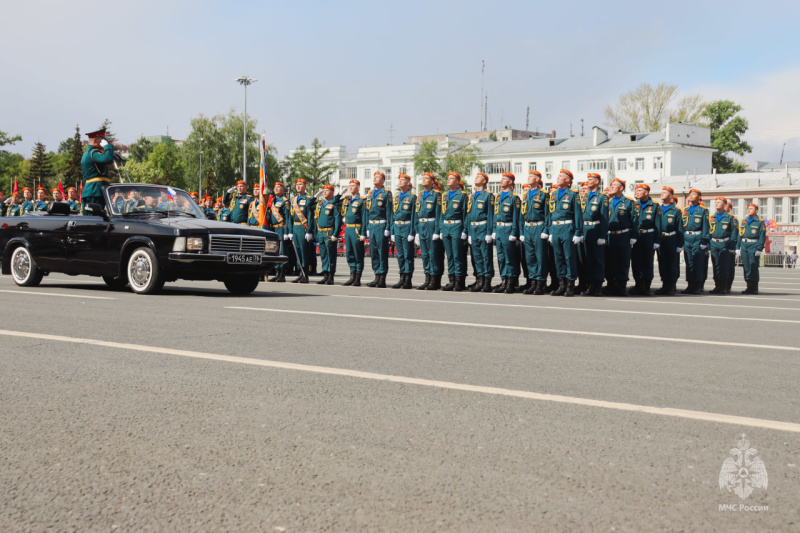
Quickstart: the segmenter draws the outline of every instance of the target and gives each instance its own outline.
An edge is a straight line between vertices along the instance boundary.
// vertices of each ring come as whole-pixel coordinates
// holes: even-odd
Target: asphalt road
[[[0,531],[80,530],[449,531],[710,531],[796,531],[800,525],[800,270],[762,269],[761,296],[744,297],[740,270],[731,296],[597,298],[478,294],[268,283],[250,297],[231,297],[219,283],[176,283],[154,297],[107,290],[99,279],[51,275],[37,289],[18,288],[7,275],[0,282]],[[719,488],[720,469],[743,432],[767,469],[769,484],[744,499]]]

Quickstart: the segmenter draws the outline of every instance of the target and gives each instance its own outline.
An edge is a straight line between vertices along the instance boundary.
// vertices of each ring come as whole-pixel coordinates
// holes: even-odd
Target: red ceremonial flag
[[[17,180],[15,177],[14,184],[12,195],[14,194],[18,194],[18,187]]]
[[[59,181],[58,188],[62,196],[62,199],[66,198],[66,195],[61,181]]]

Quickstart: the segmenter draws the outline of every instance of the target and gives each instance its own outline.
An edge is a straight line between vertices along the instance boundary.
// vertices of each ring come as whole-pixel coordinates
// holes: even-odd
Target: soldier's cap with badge
[[[41,190],[42,191],[46,192],[46,189],[40,184],[37,188],[37,192]]]
[[[728,202],[727,198],[726,198],[722,196],[717,196],[716,198],[715,196],[715,201],[718,200],[722,200],[724,204],[727,204]]]
[[[356,179],[351,179],[349,183],[351,184],[355,184],[360,186],[360,181]]]
[[[488,175],[482,172],[478,172],[476,175],[476,177],[478,176],[482,176],[488,180]]]
[[[537,170],[529,170],[529,174],[535,175],[539,177],[540,179],[542,178],[542,174]]]
[[[624,189],[626,186],[626,182],[618,178],[614,178],[611,182],[612,185],[615,181],[616,182],[620,183],[623,187]]]
[[[96,138],[104,138],[106,135],[106,128],[102,128],[100,129],[92,132],[86,133],[87,137],[91,139]]]
[[[635,189],[637,189],[641,188],[646,189],[649,193],[650,189],[649,185],[641,183],[635,186]]]
[[[751,206],[756,208],[757,211],[759,207],[756,203],[751,203],[746,207],[751,207]]]
[[[242,180],[239,180],[236,182],[236,186],[241,185],[246,185],[246,182]]]
[[[259,189],[260,191],[260,185],[259,183],[255,183],[253,186],[254,191],[255,189]]]
[[[198,192],[194,191],[190,191],[189,194],[191,196],[196,196],[200,197],[199,196]]]
[[[689,190],[689,194],[693,193],[691,192],[695,192],[699,195],[698,196],[702,197],[702,192],[698,189],[693,188]]]
[[[380,176],[384,178],[386,177],[384,173],[380,171],[376,171],[373,175],[373,177],[378,176]]]
[[[587,174],[587,178],[594,178],[599,180],[602,177],[597,173],[593,173],[591,172]]]
[[[273,183],[273,188],[277,186],[280,186],[285,187],[284,183],[276,181],[276,182]]]
[[[296,185],[301,182],[305,184],[307,183],[307,180],[304,178],[297,178],[294,183]]]
[[[451,170],[448,174],[448,177],[454,175],[460,180],[461,180],[461,176],[458,172],[452,171]]]
[[[336,190],[332,184],[325,184],[322,186],[322,190],[330,189],[332,191]]]
[[[562,168],[559,173],[567,175],[570,179],[571,180],[575,179],[574,178],[573,174],[568,169],[564,169]]]
[[[25,191],[32,192],[33,192],[31,188],[27,187],[24,187],[22,190],[23,194]]]
[[[430,172],[425,172],[424,175],[430,177],[435,180],[436,178],[435,174],[434,174]]]
[[[76,188],[74,187],[68,187],[67,190],[67,192],[72,191],[70,190],[75,191],[77,192]]]
[[[400,173],[398,176],[398,179],[402,178],[406,178],[411,179],[410,176],[404,173]]]
[[[502,174],[503,177],[507,177],[513,181],[511,182],[515,182],[515,176],[513,173],[505,171]]]
[[[662,187],[662,191],[665,190],[670,192],[670,194],[674,196],[675,193],[673,188],[672,187],[664,186]]]

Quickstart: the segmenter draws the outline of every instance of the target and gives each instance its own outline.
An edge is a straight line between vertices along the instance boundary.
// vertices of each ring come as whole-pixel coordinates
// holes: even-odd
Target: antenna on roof
[[[779,165],[782,164],[786,143],[784,143],[782,149],[781,155],[779,163]]]
[[[575,136],[573,134],[573,130],[572,125],[573,127],[572,121],[570,121],[570,137],[571,137]]]
[[[485,127],[484,120],[484,80],[485,62],[486,61],[482,60],[481,79],[481,111],[480,115],[481,125],[481,130],[479,131],[484,131]]]
[[[393,144],[393,134],[396,130],[393,125],[393,123],[391,123],[389,129],[387,130],[390,134],[390,144]]]
[[[526,116],[525,131],[529,131],[529,120],[530,110],[530,106],[528,106],[527,109]]]
[[[581,118],[581,137],[585,136],[584,135],[584,120],[585,119]]]

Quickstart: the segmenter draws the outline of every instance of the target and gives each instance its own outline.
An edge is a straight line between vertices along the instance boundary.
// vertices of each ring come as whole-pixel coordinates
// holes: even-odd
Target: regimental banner
[[[800,235],[800,225],[777,225],[772,227],[768,227],[767,231],[770,236],[791,235]]]

